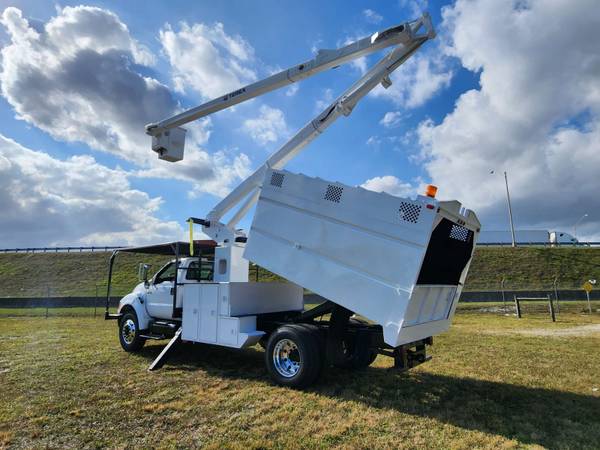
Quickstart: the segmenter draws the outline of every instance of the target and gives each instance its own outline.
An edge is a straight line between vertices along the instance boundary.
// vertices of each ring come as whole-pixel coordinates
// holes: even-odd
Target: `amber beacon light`
[[[426,189],[425,190],[425,195],[432,198],[435,198],[438,188],[434,185],[427,185]]]

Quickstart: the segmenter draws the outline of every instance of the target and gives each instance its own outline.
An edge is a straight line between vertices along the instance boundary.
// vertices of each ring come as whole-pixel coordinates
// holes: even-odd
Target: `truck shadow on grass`
[[[325,371],[319,382],[307,391],[341,400],[360,402],[372,408],[392,410],[411,415],[432,418],[442,422],[470,430],[475,430],[517,440],[525,444],[537,444],[549,448],[598,448],[600,444],[600,398],[578,394],[464,377],[457,377],[428,373],[425,368],[401,374],[391,369],[372,367],[362,370],[350,371],[331,368]],[[269,378],[263,363],[264,352],[257,350],[238,351],[204,345],[181,344],[162,370],[204,371],[209,374],[223,378],[269,383]],[[144,349],[142,353],[149,361],[159,353],[163,346],[151,346]]]

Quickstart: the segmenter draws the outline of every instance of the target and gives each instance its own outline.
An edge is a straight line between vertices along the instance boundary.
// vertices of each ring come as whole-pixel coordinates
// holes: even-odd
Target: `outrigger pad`
[[[148,371],[153,371],[159,369],[163,366],[166,361],[167,357],[170,352],[181,340],[182,327],[180,327],[176,332],[174,336],[164,348],[161,352],[151,364],[148,369]]]

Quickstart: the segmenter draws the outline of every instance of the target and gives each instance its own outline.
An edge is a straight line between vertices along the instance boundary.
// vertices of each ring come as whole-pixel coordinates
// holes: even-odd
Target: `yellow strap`
[[[193,231],[193,222],[190,218],[188,221],[189,225],[189,231],[190,251],[190,256],[193,256],[194,254],[194,250]]]

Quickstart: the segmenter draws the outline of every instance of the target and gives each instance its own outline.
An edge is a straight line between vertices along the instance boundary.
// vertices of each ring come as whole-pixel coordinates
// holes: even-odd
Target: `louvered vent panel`
[[[401,219],[407,222],[414,223],[418,222],[421,210],[421,206],[405,202],[401,202],[399,213]]]
[[[285,176],[285,175],[281,173],[273,172],[271,177],[270,184],[273,186],[280,187],[281,189]]]
[[[338,186],[329,184],[328,186],[324,196],[324,199],[334,202],[339,203],[341,200],[342,195],[343,191],[343,187]]]
[[[458,225],[453,225],[451,229],[449,237],[453,239],[465,242],[467,242],[469,239],[470,230],[462,226]]]

